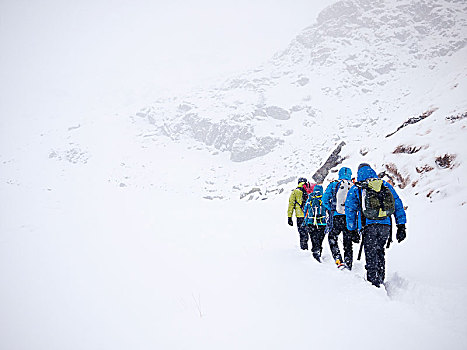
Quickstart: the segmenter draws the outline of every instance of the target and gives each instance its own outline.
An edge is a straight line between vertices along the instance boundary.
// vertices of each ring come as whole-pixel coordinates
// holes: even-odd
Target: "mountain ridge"
[[[290,176],[316,169],[339,142],[344,141],[352,148],[352,143],[371,137],[382,137],[409,117],[436,108],[436,86],[430,90],[430,73],[435,80],[446,80],[446,66],[450,74],[459,74],[450,84],[461,84],[461,90],[465,79],[465,64],[449,64],[466,56],[467,26],[466,5],[461,2],[443,1],[418,1],[403,0],[388,4],[383,1],[338,1],[320,13],[315,24],[304,29],[285,50],[275,55],[268,64],[219,83],[214,87],[166,100],[160,100],[131,117],[142,138],[168,137],[176,143],[194,139],[206,153],[226,152],[232,162],[253,163],[260,173],[253,175],[248,173],[249,165],[237,164],[238,178],[233,179],[240,187],[257,186],[259,182],[272,184]],[[463,113],[467,106],[465,99],[454,93],[453,112]],[[227,170],[218,172],[218,178],[232,177]],[[305,155],[297,157],[304,150],[313,150],[313,156]],[[277,159],[284,163],[292,161],[292,166],[277,163]],[[275,162],[274,166],[260,166],[267,162]],[[444,95],[450,95],[451,91],[445,90]],[[448,113],[441,108],[438,113]]]

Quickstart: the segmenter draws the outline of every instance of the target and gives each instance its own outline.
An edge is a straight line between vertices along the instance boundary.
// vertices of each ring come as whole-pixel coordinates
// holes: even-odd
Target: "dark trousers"
[[[314,257],[318,259],[321,257],[322,249],[322,243],[324,239],[325,235],[325,226],[322,226],[308,225],[308,230],[310,237],[310,238],[312,245],[312,249],[311,249]]]
[[[391,225],[375,224],[367,225],[363,230],[363,242],[365,254],[367,275],[367,280],[378,287],[384,282],[385,276],[385,246],[391,232]]]
[[[322,243],[325,235],[325,226],[303,225],[304,219],[297,217],[297,226],[299,234],[300,240],[300,248],[303,250],[308,250],[308,240],[310,240],[312,245],[312,249],[313,255],[321,256],[322,247]]]
[[[353,249],[352,240],[348,230],[347,231],[346,219],[345,215],[335,215],[333,218],[332,228],[328,235],[328,239],[332,255],[335,260],[339,259],[341,262],[345,262],[349,269],[353,268],[352,267],[353,259]],[[342,231],[343,235],[344,261],[342,258],[338,244],[338,236]]]
[[[308,237],[309,239],[308,229],[307,225],[303,225],[304,219],[303,217],[297,217],[297,227],[299,235],[300,241],[300,248],[303,250],[308,250]]]

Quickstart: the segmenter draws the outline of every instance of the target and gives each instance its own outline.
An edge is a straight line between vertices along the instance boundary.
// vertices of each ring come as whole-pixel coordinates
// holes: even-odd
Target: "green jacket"
[[[304,217],[304,213],[301,207],[303,198],[303,193],[301,189],[305,183],[304,182],[299,184],[297,188],[293,190],[289,198],[288,214],[288,218],[293,216],[294,209],[296,217],[300,217],[302,218]],[[303,207],[304,205],[306,203],[303,203]]]

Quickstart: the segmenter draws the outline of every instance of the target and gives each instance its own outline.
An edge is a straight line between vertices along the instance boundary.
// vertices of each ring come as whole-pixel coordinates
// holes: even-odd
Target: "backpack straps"
[[[362,229],[366,226],[366,218],[363,214],[363,207],[362,203],[363,199],[362,192],[362,187],[358,186],[356,187],[358,188],[359,202],[360,208],[359,213],[361,221]],[[357,228],[358,226],[358,217],[357,219]]]
[[[337,197],[336,199],[337,192],[342,182],[342,180],[337,180],[333,182],[335,182],[337,183],[332,190],[331,204],[331,208],[332,212],[336,211],[337,201]]]
[[[301,192],[302,198],[302,202],[303,203],[299,204],[295,196],[295,200],[294,207],[298,204],[299,206],[302,210],[303,212],[306,203],[306,199],[305,198],[304,199],[305,193],[307,197],[308,195],[303,187],[298,187],[295,189],[299,189]]]

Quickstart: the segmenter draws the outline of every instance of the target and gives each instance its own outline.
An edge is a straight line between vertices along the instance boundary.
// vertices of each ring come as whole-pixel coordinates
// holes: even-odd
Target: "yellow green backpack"
[[[363,216],[368,219],[375,220],[382,220],[392,215],[395,211],[395,201],[392,192],[388,187],[384,185],[383,180],[374,178],[369,179],[356,183],[356,185],[360,190],[362,210]]]

